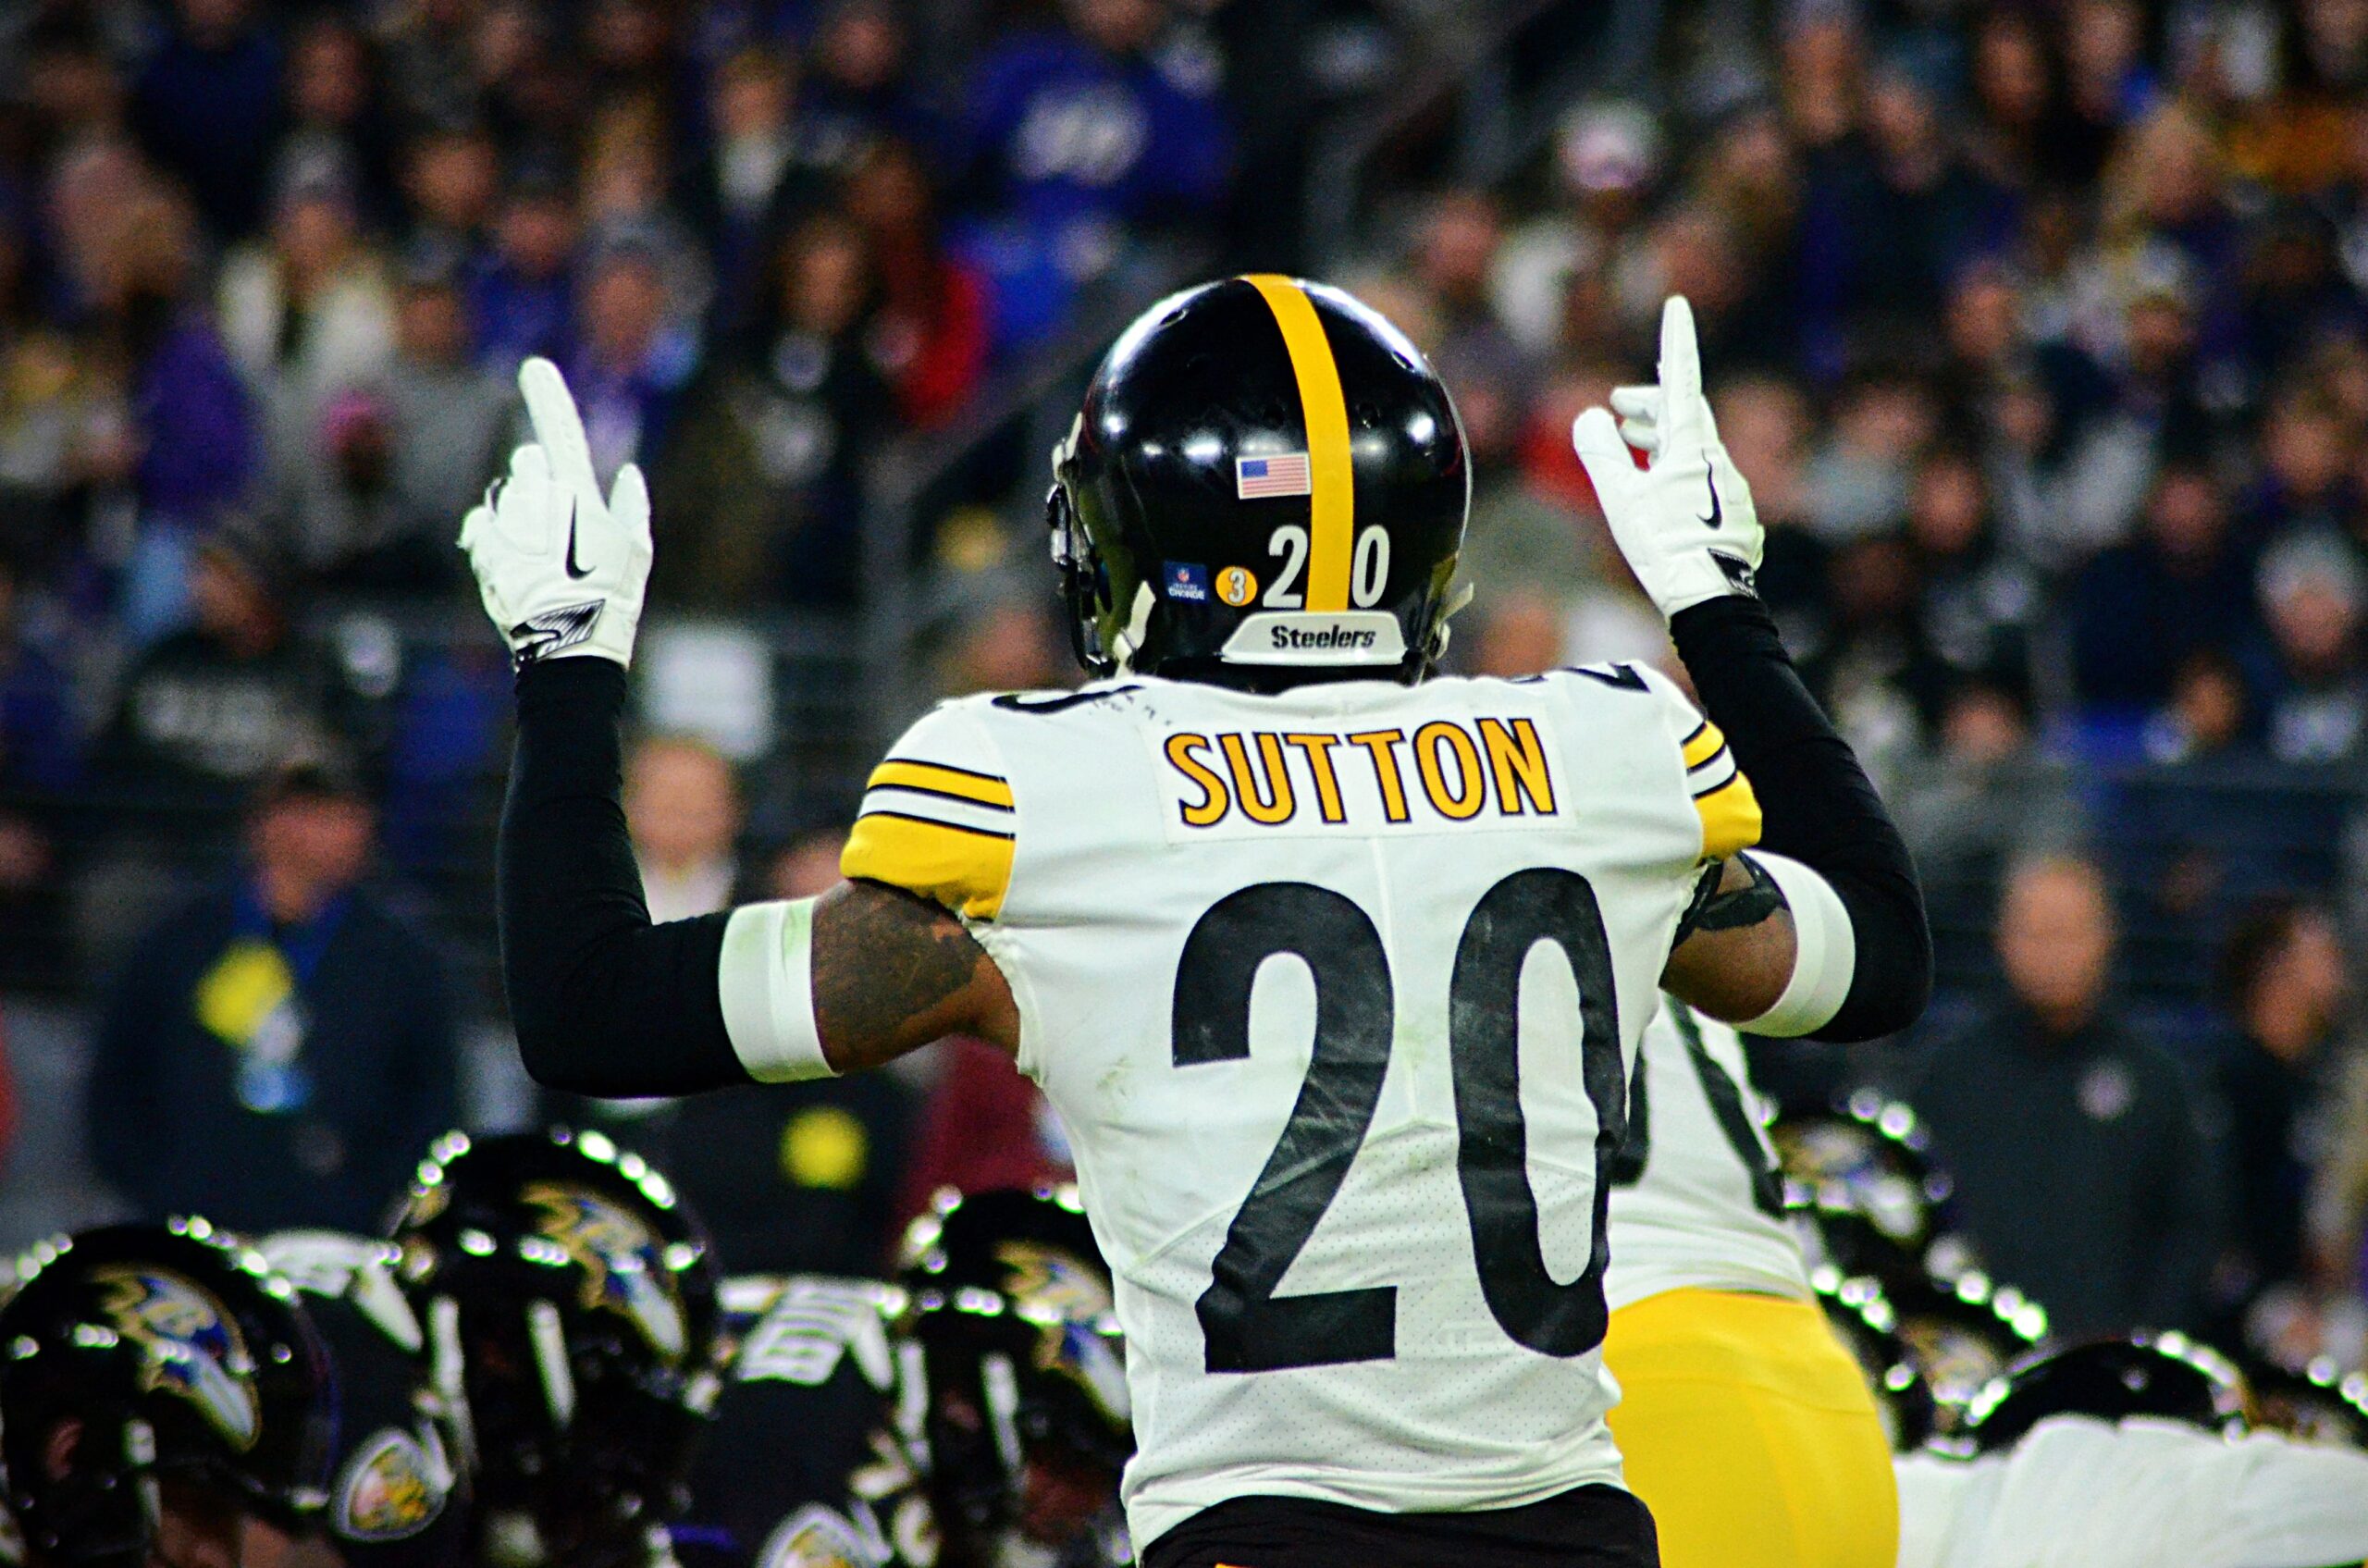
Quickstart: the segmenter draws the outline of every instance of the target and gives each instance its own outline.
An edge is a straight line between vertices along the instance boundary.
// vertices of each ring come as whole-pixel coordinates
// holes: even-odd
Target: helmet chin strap
[[[1113,673],[1131,673],[1134,654],[1139,650],[1147,633],[1149,619],[1158,602],[1156,595],[1147,583],[1139,583],[1128,623],[1117,635],[1110,661]]]

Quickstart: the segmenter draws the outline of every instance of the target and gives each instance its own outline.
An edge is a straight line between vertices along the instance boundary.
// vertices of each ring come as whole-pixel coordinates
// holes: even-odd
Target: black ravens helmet
[[[1968,1409],[1965,1434],[1974,1452],[2004,1451],[2049,1416],[2074,1414],[2112,1422],[2140,1415],[2173,1420],[2220,1432],[2241,1428],[2247,1394],[2241,1377],[2226,1358],[2177,1333],[2140,1333],[2080,1343],[2024,1358],[1980,1393]]]
[[[37,1245],[20,1263],[21,1286],[0,1312],[0,1459],[5,1459],[7,1501],[31,1551],[43,1559],[99,1568],[134,1568],[150,1560],[166,1486],[180,1483],[294,1534],[313,1527],[324,1506],[335,1397],[327,1356],[291,1287],[253,1251],[194,1217],[162,1225],[118,1225]]]
[[[1048,517],[1079,659],[1097,675],[1129,672],[1270,690],[1325,677],[1420,679],[1443,646],[1449,590],[1470,500],[1470,467],[1461,423],[1445,387],[1412,344],[1379,315],[1339,290],[1267,274],[1208,283],[1154,304],[1119,337],[1093,378],[1073,428],[1055,451]]]
[[[1024,1520],[1027,1463],[1048,1463],[1106,1477],[1109,1499],[1134,1447],[1120,1337],[1113,1311],[1110,1279],[1073,1185],[963,1194],[945,1189],[906,1231],[899,1278],[908,1299],[899,1328],[922,1345],[929,1398],[930,1491],[941,1525],[965,1560],[980,1555],[984,1543]]]
[[[333,1361],[339,1395],[339,1416],[333,1447],[326,1522],[328,1536],[346,1568],[435,1568],[464,1559],[467,1517],[451,1413],[431,1386],[426,1331],[395,1275],[401,1252],[391,1242],[329,1231],[280,1232],[257,1242],[265,1256],[297,1290]]]
[[[531,1520],[543,1554],[581,1563],[634,1552],[649,1529],[680,1512],[694,1449],[720,1387],[713,1368],[719,1277],[704,1230],[662,1175],[600,1132],[560,1130],[477,1140],[450,1133],[432,1146],[391,1225],[404,1286],[426,1327],[435,1388],[454,1411],[461,1439],[471,1451],[479,1512],[490,1533]]]

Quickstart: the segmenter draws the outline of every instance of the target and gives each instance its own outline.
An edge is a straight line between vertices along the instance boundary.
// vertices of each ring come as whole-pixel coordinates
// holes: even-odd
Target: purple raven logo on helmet
[[[541,1236],[586,1271],[580,1303],[586,1310],[612,1310],[631,1321],[658,1353],[671,1363],[681,1359],[687,1350],[687,1330],[673,1270],[668,1266],[660,1240],[636,1216],[587,1188],[566,1182],[538,1181],[528,1184],[521,1195],[543,1213],[537,1228]]]
[[[251,1449],[259,1435],[260,1411],[253,1381],[254,1364],[236,1323],[219,1301],[197,1283],[169,1269],[139,1264],[118,1264],[93,1269],[91,1278],[104,1290],[103,1303],[113,1330],[145,1352],[140,1386],[146,1390],[163,1390],[189,1402],[238,1450]]]

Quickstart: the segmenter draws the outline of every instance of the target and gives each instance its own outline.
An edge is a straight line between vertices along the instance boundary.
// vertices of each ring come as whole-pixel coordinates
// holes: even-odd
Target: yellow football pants
[[[1813,1303],[1753,1294],[1685,1289],[1646,1299],[1613,1314],[1604,1355],[1623,1393],[1609,1422],[1623,1454],[1627,1483],[1656,1516],[1663,1568],[1895,1568],[1899,1516],[1892,1457],[1872,1397],[1858,1368]]]

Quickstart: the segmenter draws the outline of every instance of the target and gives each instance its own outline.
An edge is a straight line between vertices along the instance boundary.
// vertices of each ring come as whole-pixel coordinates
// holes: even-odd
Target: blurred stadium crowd
[[[1290,265],[1339,279],[1408,327],[1456,391],[1477,460],[1461,666],[1497,673],[1663,653],[1658,623],[1621,569],[1566,438],[1572,413],[1646,372],[1662,294],[1693,300],[1725,438],[1772,531],[1761,586],[1805,670],[1885,786],[1923,864],[1945,995],[1923,1038],[1876,1056],[1764,1052],[1764,1086],[1800,1109],[1876,1077],[1917,1104],[1983,1251],[2073,1328],[2200,1327],[2293,1363],[2368,1361],[2368,1075],[2353,995],[2368,727],[2368,15],[2358,0],[1808,0],[1472,7],[1321,0],[426,0],[295,8],[245,0],[21,0],[0,20],[0,960],[25,1112],[0,1204],[16,1225],[197,1206],[244,1227],[367,1226],[431,1134],[532,1115],[502,1046],[463,1054],[500,1005],[489,985],[489,819],[504,759],[504,670],[469,607],[451,533],[512,438],[511,369],[530,352],[567,368],[603,468],[641,461],[656,493],[660,552],[628,809],[660,919],[828,882],[854,768],[925,692],[1067,681],[1038,562],[1042,451],[1113,324],[1189,272]],[[624,1123],[698,1201],[734,1268],[869,1273],[921,1193],[1057,1173],[1059,1131],[993,1052],[956,1043],[913,1074],[569,1116]],[[1474,132],[1507,90],[1504,60],[1467,42],[1559,11],[1646,40],[1631,70],[1598,69],[1542,131]],[[1310,136],[1321,104],[1388,100],[1438,58],[1462,80],[1378,141],[1350,222]]]

